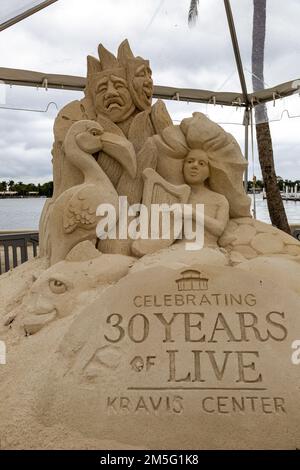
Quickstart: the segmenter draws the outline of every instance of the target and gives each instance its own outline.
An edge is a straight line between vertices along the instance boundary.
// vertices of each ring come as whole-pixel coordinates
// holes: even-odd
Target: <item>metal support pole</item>
[[[244,116],[245,136],[245,157],[248,163],[249,149],[249,134],[250,112],[250,106],[251,106],[248,95],[245,77],[242,62],[236,31],[230,2],[230,0],[224,0],[224,2],[228,24],[234,53],[242,91],[244,100],[246,107]],[[248,188],[248,166],[245,171],[244,178],[244,186],[246,193]]]
[[[244,155],[246,160],[248,164],[249,160],[249,128],[250,116],[250,112],[249,108],[246,108],[244,114],[244,118],[243,123],[245,128],[244,141]],[[244,174],[244,188],[247,193],[248,187],[248,165],[247,167]]]
[[[246,106],[249,106],[249,101],[246,83],[244,73],[240,52],[236,31],[233,17],[230,2],[229,0],[224,0],[225,9],[232,42],[236,63],[243,95]]]
[[[253,106],[249,111],[250,122],[251,134],[251,152],[252,156],[253,174],[253,216],[255,220],[256,218],[256,177],[254,174],[254,145],[253,120]]]

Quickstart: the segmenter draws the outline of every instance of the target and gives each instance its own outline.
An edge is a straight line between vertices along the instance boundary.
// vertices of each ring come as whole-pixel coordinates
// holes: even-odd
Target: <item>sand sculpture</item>
[[[105,173],[95,160],[93,154],[102,149],[122,166],[130,178],[134,178],[136,173],[136,156],[132,144],[126,139],[114,134],[104,132],[102,127],[98,123],[82,120],[72,125],[67,134],[64,141],[64,149],[65,157],[78,169],[82,172],[84,179],[83,183],[70,187],[59,196],[53,205],[49,221],[50,225],[51,254],[50,258],[51,264],[64,260],[72,248],[82,241],[92,239],[96,246],[96,225],[97,219],[96,215],[97,207],[102,203],[108,203],[118,207],[118,194],[115,188]]]
[[[0,336],[13,351],[11,364],[1,368],[1,390],[8,398],[5,407],[1,409],[6,447],[43,447],[39,437],[42,433],[55,444],[66,431],[74,438],[66,446],[98,447],[215,448],[296,447],[300,445],[299,371],[291,359],[291,345],[300,335],[299,305],[300,243],[278,229],[251,218],[250,201],[243,188],[243,174],[247,164],[235,139],[200,112],[174,126],[164,103],[159,100],[152,104],[153,84],[149,62],[133,54],[126,39],[120,46],[116,56],[100,45],[99,58],[87,57],[87,83],[84,99],[70,103],[60,111],[55,121],[53,151],[54,196],[46,204],[40,221],[40,258],[23,265],[0,279],[3,318]],[[104,239],[95,229],[104,217],[97,209],[101,203],[116,207],[115,225],[121,226],[118,202],[120,196],[127,197],[129,205],[143,203],[148,209],[153,204],[191,204],[194,222],[196,204],[204,204],[204,248],[191,252],[186,250],[184,237],[152,240],[134,239],[118,236],[114,239]],[[12,419],[21,422],[21,430],[34,429],[29,441],[9,424]],[[8,293],[13,283],[22,284],[16,303]],[[137,223],[140,216],[131,214],[128,221]],[[14,369],[13,380],[8,375]]]

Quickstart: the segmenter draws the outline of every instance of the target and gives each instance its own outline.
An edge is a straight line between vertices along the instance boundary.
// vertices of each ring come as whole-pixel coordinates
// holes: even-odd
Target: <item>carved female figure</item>
[[[227,200],[223,195],[211,190],[209,186],[210,169],[209,162],[209,157],[207,153],[200,149],[195,149],[190,151],[184,160],[183,167],[184,182],[190,186],[191,192],[188,201],[193,207],[193,220],[196,224],[196,204],[204,204],[204,245],[216,245],[219,237],[221,236],[229,220],[229,204]]]
[[[144,170],[145,183],[143,198],[143,202],[149,209],[152,204],[161,204],[166,202],[170,205],[176,203],[192,205],[192,227],[195,234],[196,222],[203,224],[202,219],[196,216],[196,204],[204,204],[204,246],[217,246],[230,218],[249,217],[250,200],[245,193],[243,185],[243,174],[247,164],[241,153],[239,146],[232,136],[201,113],[194,113],[192,118],[184,119],[180,125],[172,125],[165,128],[160,135],[153,136],[158,152],[157,172]],[[180,245],[182,241],[171,235],[169,239],[151,240],[140,240],[133,243],[132,250],[137,257],[169,246],[173,244]],[[184,242],[190,238],[185,231]]]

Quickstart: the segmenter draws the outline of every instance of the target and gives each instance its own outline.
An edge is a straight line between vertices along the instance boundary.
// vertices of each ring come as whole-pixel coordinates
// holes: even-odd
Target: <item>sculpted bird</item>
[[[50,238],[51,250],[50,261],[51,265],[63,260],[72,248],[84,240],[90,240],[96,244],[96,228],[99,218],[96,214],[97,207],[102,203],[110,204],[114,206],[118,215],[118,194],[113,185],[93,156],[101,150],[119,162],[133,179],[136,173],[136,156],[132,144],[125,138],[105,131],[97,122],[85,120],[74,123],[67,133],[64,142],[64,150],[66,158],[83,174],[83,183],[72,187],[63,192],[55,202],[50,218]]]

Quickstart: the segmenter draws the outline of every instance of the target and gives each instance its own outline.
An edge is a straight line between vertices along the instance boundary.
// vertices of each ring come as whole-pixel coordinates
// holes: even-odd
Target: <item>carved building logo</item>
[[[178,291],[191,291],[208,290],[208,279],[203,273],[202,276],[200,271],[192,269],[187,269],[189,270],[182,271],[181,274],[182,277],[176,280]]]

